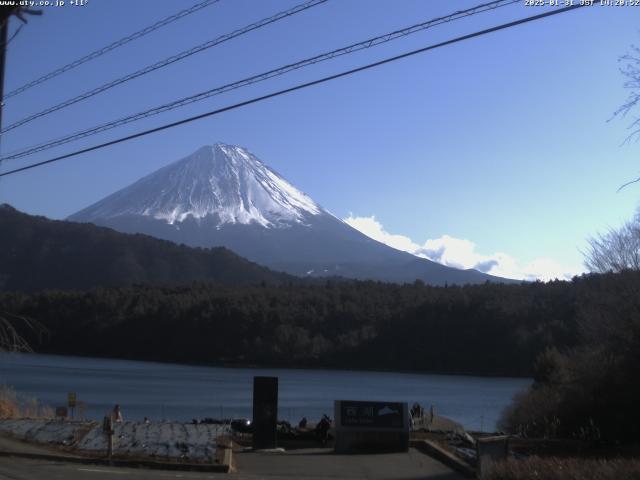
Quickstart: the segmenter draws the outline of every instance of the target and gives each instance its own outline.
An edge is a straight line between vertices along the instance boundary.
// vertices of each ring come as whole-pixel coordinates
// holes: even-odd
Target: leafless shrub
[[[640,270],[640,213],[638,213],[633,220],[626,223],[619,229],[610,229],[607,233],[598,235],[588,239],[589,248],[585,253],[585,266],[592,272],[602,273],[611,272],[620,272],[626,270]]]
[[[525,438],[532,437],[556,437],[560,421],[557,417],[558,406],[560,401],[559,394],[553,389],[545,386],[541,386],[516,395],[510,406],[505,409],[498,423],[499,429]]]

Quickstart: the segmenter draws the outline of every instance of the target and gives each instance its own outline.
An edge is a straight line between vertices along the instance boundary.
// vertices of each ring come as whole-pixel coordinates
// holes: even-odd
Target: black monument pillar
[[[278,377],[254,377],[253,392],[253,449],[265,449],[276,448],[277,444],[277,435],[276,431],[277,425],[278,395]]]

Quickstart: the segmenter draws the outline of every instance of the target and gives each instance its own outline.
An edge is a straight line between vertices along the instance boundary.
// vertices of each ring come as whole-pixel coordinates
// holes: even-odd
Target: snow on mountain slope
[[[153,173],[71,217],[79,217],[86,221],[132,215],[140,215],[166,221],[170,224],[183,221],[189,217],[199,219],[209,216],[217,217],[217,227],[227,224],[256,224],[268,228],[283,226],[292,223],[305,223],[306,217],[326,213],[312,199],[296,188],[242,147],[217,143],[212,146],[203,147],[191,155]]]

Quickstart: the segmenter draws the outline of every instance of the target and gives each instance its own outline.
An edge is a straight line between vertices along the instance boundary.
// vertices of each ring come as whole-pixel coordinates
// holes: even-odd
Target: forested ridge
[[[5,204],[0,206],[0,290],[34,291],[49,288],[88,288],[102,286],[122,286],[137,283],[152,283],[158,285],[176,285],[199,281],[209,281],[233,285],[247,285],[262,282],[278,283],[293,281],[295,277],[273,271],[249,261],[222,247],[209,249],[193,248],[143,235],[127,235],[110,229],[89,224],[52,220],[22,213]]]
[[[567,350],[581,345],[585,325],[610,321],[609,312],[602,313],[599,303],[622,289],[640,284],[640,273],[626,272],[622,274],[588,275],[569,282],[527,283],[516,285],[490,284],[471,286],[431,287],[420,282],[402,285],[373,282],[328,280],[319,285],[290,284],[235,287],[200,283],[179,287],[136,286],[75,291],[53,290],[35,293],[5,293],[0,296],[0,309],[40,321],[49,332],[43,339],[32,339],[37,350],[43,352],[213,364],[303,366],[506,375],[532,375],[536,358],[548,348]],[[617,299],[619,308],[623,308],[623,299]]]

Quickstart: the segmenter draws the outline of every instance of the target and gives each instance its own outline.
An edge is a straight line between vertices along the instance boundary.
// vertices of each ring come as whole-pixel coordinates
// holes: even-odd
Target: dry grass
[[[15,418],[20,416],[20,411],[18,402],[16,394],[14,390],[8,387],[0,387],[0,418]]]
[[[16,393],[13,388],[6,386],[0,386],[0,418],[53,418],[54,412],[52,408],[48,406],[39,404],[38,400],[34,398],[25,398]]]
[[[511,459],[494,466],[488,478],[492,480],[640,480],[640,460],[634,459],[617,459],[609,460],[549,457],[550,458],[531,457],[521,460]]]

